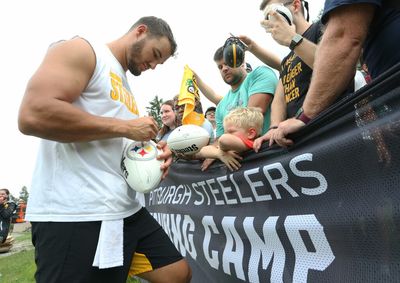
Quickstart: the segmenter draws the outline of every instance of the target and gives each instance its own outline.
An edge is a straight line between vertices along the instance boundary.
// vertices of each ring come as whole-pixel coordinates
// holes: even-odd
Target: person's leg
[[[137,213],[137,221],[133,224],[124,225],[131,237],[138,237],[137,243],[129,272],[129,276],[138,276],[153,283],[170,282],[178,283],[183,282],[189,282],[191,278],[191,270],[187,262],[182,257],[158,222],[144,209]]]
[[[104,282],[118,282],[125,283],[127,275],[123,267],[104,269],[100,269],[92,266],[93,261],[97,245],[101,222],[78,222],[74,223],[46,222],[32,222],[32,241],[35,247],[35,261],[37,266],[37,270],[35,276],[37,283],[50,283],[91,282],[95,283]]]

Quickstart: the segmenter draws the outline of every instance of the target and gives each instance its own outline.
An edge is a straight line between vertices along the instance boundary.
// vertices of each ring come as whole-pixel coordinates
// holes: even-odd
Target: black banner
[[[161,224],[177,247],[190,263],[193,273],[193,282],[400,282],[400,276],[400,86],[400,69],[398,65],[372,84],[353,95],[337,103],[309,125],[295,138],[295,145],[287,150],[275,147],[265,148],[259,153],[250,152],[246,154],[239,171],[229,172],[223,164],[217,163],[202,173],[199,161],[177,161],[170,169],[169,177],[161,183],[159,188],[146,195],[146,207]]]

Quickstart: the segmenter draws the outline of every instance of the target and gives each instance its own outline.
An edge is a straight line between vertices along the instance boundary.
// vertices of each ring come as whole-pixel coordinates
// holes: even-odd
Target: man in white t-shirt
[[[32,240],[35,247],[35,260],[37,267],[35,278],[38,283],[103,282],[116,282],[125,283],[128,275],[137,275],[154,283],[166,278],[171,282],[190,282],[190,268],[157,222],[136,199],[135,191],[128,187],[122,174],[120,164],[124,146],[128,140],[145,141],[155,138],[158,130],[155,120],[150,117],[139,117],[136,103],[129,86],[126,74],[128,70],[136,76],[165,62],[176,51],[176,44],[171,29],[164,20],[154,17],[142,17],[122,37],[107,44],[98,44],[79,37],[56,43],[50,47],[41,65],[29,81],[19,112],[19,128],[22,133],[42,138],[32,182],[26,217],[32,224]],[[172,161],[169,149],[164,145],[164,153],[158,157],[166,160],[161,167],[165,172]]]

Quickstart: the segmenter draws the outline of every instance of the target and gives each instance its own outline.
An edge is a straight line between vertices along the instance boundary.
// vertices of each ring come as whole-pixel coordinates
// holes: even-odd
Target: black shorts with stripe
[[[134,275],[153,270],[181,260],[182,257],[157,221],[150,214],[144,207],[133,215],[124,219],[124,267],[101,269],[92,266],[98,240],[101,225],[101,221],[89,222],[32,222],[32,241],[35,247],[35,260],[37,267],[35,278],[37,283],[68,282],[118,282],[125,283],[128,273]]]

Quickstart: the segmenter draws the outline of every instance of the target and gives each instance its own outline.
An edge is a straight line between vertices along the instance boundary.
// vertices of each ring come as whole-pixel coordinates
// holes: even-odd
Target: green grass
[[[36,270],[36,266],[34,260],[34,249],[30,250],[24,250],[20,252],[10,255],[11,256],[0,257],[0,283],[35,283],[34,274]],[[22,242],[31,241],[31,232],[25,232],[17,235],[15,234],[13,235],[15,239],[14,243]],[[127,283],[140,283],[140,281],[134,278],[128,278]]]
[[[28,251],[22,251],[18,253],[8,256],[0,258],[0,282],[8,283],[12,283],[16,282],[21,283],[26,283],[35,282],[34,278],[34,274],[36,267],[34,261],[34,250],[30,250]]]
[[[31,232],[25,232],[18,234],[18,236],[15,235],[17,234],[13,234],[13,236],[16,242],[29,241],[30,244],[31,242]]]
[[[138,279],[134,278],[128,278],[126,282],[127,283],[140,283],[140,281]]]

